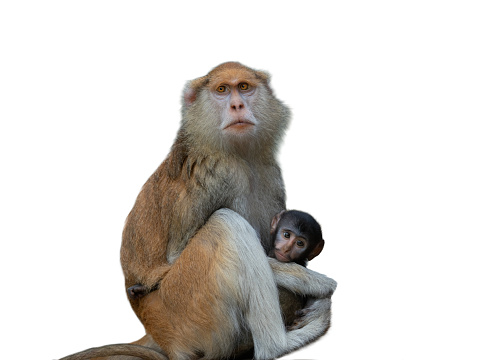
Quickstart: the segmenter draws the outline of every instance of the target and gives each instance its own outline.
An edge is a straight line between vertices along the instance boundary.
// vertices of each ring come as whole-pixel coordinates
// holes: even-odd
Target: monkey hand
[[[295,314],[298,316],[291,325],[286,326],[286,330],[289,331],[295,330],[299,329],[305,325],[302,322],[302,316],[297,314],[301,312],[302,311],[299,311]]]
[[[290,331],[301,329],[310,324],[311,324],[319,318],[324,317],[329,317],[330,315],[331,299],[309,299],[308,302],[310,305],[303,309],[296,312],[297,317],[291,325],[287,327],[287,330]]]
[[[296,319],[294,321],[291,325],[287,326],[287,330],[289,331],[298,329],[302,328],[305,324],[306,315],[312,312],[314,310],[310,308],[305,308],[295,312]]]
[[[303,309],[296,311],[294,315],[295,315],[295,319],[291,325],[287,326],[287,330],[289,331],[294,330],[301,328],[306,324],[307,320],[310,316],[314,316],[314,314],[318,307],[318,303],[315,302],[319,299],[313,298],[308,298]]]
[[[302,328],[304,325],[303,320],[302,318],[298,318],[290,325],[286,326],[286,330],[289,331],[296,330]]]

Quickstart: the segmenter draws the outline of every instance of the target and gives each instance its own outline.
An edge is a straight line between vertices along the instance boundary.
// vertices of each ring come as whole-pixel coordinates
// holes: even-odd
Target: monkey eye
[[[305,245],[305,243],[303,241],[299,240],[296,242],[296,245],[299,247],[304,247]]]
[[[284,233],[283,231],[283,236],[286,238],[290,238],[290,233],[286,231]]]
[[[226,86],[221,85],[217,87],[216,91],[220,93],[223,93],[227,90]]]
[[[249,84],[247,83],[240,83],[239,85],[239,89],[244,91],[249,89]]]

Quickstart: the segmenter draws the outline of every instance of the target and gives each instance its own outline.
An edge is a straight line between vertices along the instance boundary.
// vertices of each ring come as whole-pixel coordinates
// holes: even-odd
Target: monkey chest
[[[243,182],[236,184],[237,186],[233,189],[232,194],[234,194],[224,206],[237,212],[247,220],[257,232],[262,240],[264,246],[268,248],[269,242],[269,235],[271,220],[276,213],[284,209],[284,195],[281,184],[277,184],[273,181],[268,181],[262,178],[257,179],[243,179]]]

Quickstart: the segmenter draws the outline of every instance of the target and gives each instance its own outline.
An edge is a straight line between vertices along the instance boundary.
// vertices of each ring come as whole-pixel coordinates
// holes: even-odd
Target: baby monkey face
[[[304,266],[321,252],[324,246],[324,242],[320,225],[310,214],[295,210],[285,210],[273,216],[270,233],[274,242],[274,257],[281,262],[294,262]]]
[[[306,260],[311,250],[312,245],[308,238],[299,234],[293,230],[288,228],[280,228],[276,235],[275,244],[275,253],[276,257],[279,261],[286,262],[294,262]]]

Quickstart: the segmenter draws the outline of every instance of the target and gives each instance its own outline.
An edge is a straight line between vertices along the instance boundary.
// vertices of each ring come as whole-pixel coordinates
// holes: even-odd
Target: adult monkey
[[[334,280],[293,263],[281,263],[265,256],[271,250],[270,219],[285,208],[284,186],[280,169],[275,159],[276,150],[289,121],[289,109],[273,96],[267,74],[233,62],[220,64],[206,75],[188,83],[183,94],[182,122],[175,142],[168,156],[143,187],[125,224],[121,252],[121,260],[127,289],[142,289],[136,296],[130,296],[130,304],[146,329],[147,336],[135,343],[150,347],[153,339],[170,359],[227,358],[254,345],[255,358],[268,359],[283,355],[316,339],[328,329],[330,318],[330,298],[336,286]],[[317,298],[307,310],[294,331],[286,332],[281,317],[277,285],[298,294]]]

